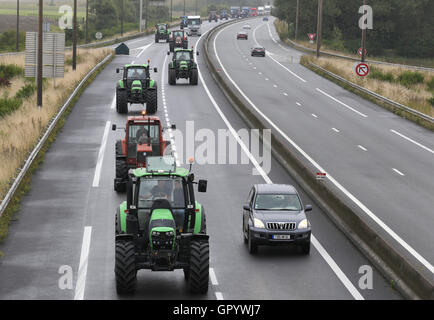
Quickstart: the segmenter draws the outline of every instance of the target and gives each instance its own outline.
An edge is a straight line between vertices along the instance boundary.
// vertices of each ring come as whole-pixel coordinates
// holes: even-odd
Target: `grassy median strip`
[[[70,67],[66,67],[65,78],[56,80],[56,88],[53,87],[51,80],[46,83],[44,92],[42,109],[36,109],[36,94],[29,98],[14,112],[0,119],[0,135],[2,139],[0,146],[0,160],[2,164],[0,171],[0,192],[3,199],[23,163],[40,138],[44,133],[51,120],[57,113],[61,107],[80,82],[92,68],[104,59],[111,51],[107,49],[89,49],[85,50],[79,50],[79,54],[87,57],[77,66],[77,70],[73,72]],[[7,234],[9,225],[14,213],[18,210],[21,197],[30,190],[31,175],[44,160],[44,155],[62,127],[69,113],[82,93],[98,74],[111,60],[105,62],[86,82],[69,105],[32,164],[0,219],[0,240],[4,239]],[[0,61],[4,63],[4,59],[11,59],[4,56]],[[24,57],[13,57],[17,59],[24,59]]]

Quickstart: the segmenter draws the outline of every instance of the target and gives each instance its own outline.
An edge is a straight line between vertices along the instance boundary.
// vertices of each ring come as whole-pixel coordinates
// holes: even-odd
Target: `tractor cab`
[[[146,157],[146,167],[130,170],[128,175],[127,198],[120,206],[116,213],[116,231],[115,235],[116,251],[115,269],[117,289],[119,293],[130,293],[135,289],[130,283],[135,283],[136,273],[127,270],[150,269],[154,271],[172,271],[176,269],[183,269],[190,291],[197,293],[205,293],[208,289],[208,268],[209,262],[208,241],[209,237],[206,233],[206,221],[204,207],[195,200],[194,185],[198,184],[198,192],[206,192],[207,184],[206,179],[195,182],[194,175],[187,168],[177,167],[174,157],[170,156]],[[189,277],[191,272],[195,273],[195,277]],[[197,277],[197,273],[203,273],[201,277]],[[131,257],[126,257],[126,253]]]
[[[132,168],[137,168],[146,166],[146,158],[149,156],[162,156],[166,148],[171,142],[163,139],[163,129],[160,118],[155,116],[146,116],[146,112],[142,112],[142,116],[129,116],[125,128],[125,138],[116,142],[116,177],[114,181],[114,187],[116,191],[121,191],[125,189],[128,170]],[[115,123],[111,129],[117,130]],[[171,129],[175,129],[176,125],[172,125]]]

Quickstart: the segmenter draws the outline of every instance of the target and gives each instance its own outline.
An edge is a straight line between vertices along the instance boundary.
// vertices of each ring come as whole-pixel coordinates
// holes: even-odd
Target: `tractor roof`
[[[189,174],[189,170],[185,168],[181,167],[177,167],[175,172],[160,172],[156,171],[148,172],[146,168],[137,168],[133,170],[133,174],[137,177],[150,176],[174,176],[185,177]]]
[[[150,156],[146,158],[146,168],[138,168],[133,170],[133,174],[137,177],[150,176],[174,176],[185,177],[189,174],[189,170],[185,168],[176,166],[176,162],[174,156]]]
[[[150,119],[150,122],[157,122],[157,121],[161,123],[161,121],[159,117],[155,116],[146,116],[140,115],[142,116],[128,116],[128,122],[132,121],[138,123],[147,123]]]
[[[191,52],[194,50],[192,49],[179,48],[175,48],[174,51],[175,52],[181,51],[182,52]]]
[[[129,64],[125,65],[125,68],[135,68],[133,67],[147,68],[148,66],[148,64]]]

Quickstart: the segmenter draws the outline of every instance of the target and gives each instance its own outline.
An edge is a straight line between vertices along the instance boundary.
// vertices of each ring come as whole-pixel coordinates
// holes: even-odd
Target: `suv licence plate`
[[[273,239],[280,240],[287,240],[291,239],[291,235],[273,235]]]

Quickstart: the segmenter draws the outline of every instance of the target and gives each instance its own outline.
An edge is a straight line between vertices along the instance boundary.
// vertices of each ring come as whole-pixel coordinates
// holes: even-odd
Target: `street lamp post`
[[[16,30],[16,52],[20,51],[19,50],[19,0],[17,0],[17,13]]]
[[[73,23],[73,54],[72,69],[75,70],[76,70],[76,66],[77,46],[77,6],[77,0],[74,0],[74,4]]]
[[[37,66],[37,105],[38,107],[42,107],[42,65],[43,59],[42,55],[43,49],[42,51],[43,41],[43,0],[39,0],[39,10],[38,31],[38,45]]]
[[[319,58],[320,53],[321,41],[322,23],[322,8],[323,0],[318,0],[318,9],[317,28],[317,40],[316,57]]]

